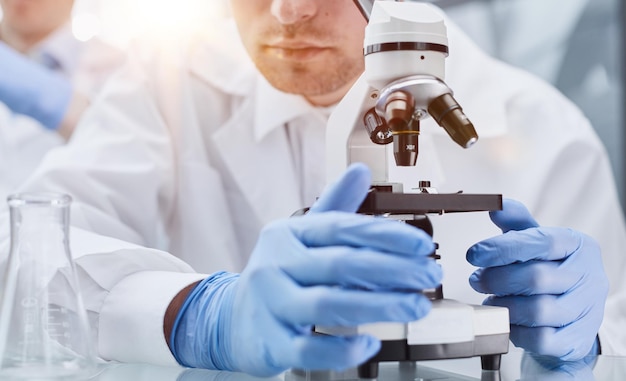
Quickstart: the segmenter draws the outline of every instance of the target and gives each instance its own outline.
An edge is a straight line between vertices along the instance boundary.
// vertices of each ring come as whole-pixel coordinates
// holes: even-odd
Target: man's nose
[[[296,24],[312,17],[317,13],[319,1],[338,1],[336,0],[272,0],[271,13],[282,25],[289,25]]]

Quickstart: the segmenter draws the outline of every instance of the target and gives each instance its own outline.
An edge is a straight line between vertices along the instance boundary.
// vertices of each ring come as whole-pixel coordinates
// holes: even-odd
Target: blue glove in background
[[[15,113],[29,116],[36,120],[49,129],[57,129],[65,114],[73,93],[71,85],[68,80],[31,60],[0,41],[0,102],[4,103]]]
[[[268,225],[262,232],[248,264],[242,274],[217,273],[202,282],[190,293],[179,313],[172,332],[172,351],[178,362],[186,366],[239,371],[259,376],[275,375],[293,367],[308,369],[346,369],[364,362],[380,350],[380,340],[370,336],[336,337],[312,334],[312,325],[349,326],[382,321],[409,322],[425,316],[431,308],[431,302],[421,294],[410,291],[436,287],[441,281],[441,267],[429,256],[435,248],[431,238],[423,231],[397,221],[353,213],[367,194],[370,184],[370,172],[363,164],[350,166],[340,181],[326,191],[307,215],[281,220]]]
[[[572,229],[555,227],[540,227],[523,205],[513,200],[505,200],[503,210],[490,213],[492,221],[503,231],[502,235],[477,243],[467,251],[467,260],[480,268],[471,275],[470,284],[476,291],[491,295],[483,304],[508,307],[511,323],[511,341],[517,346],[538,354],[552,356],[564,360],[578,360],[590,354],[598,354],[597,334],[603,318],[605,301],[608,291],[608,280],[604,272],[599,245],[591,238]]]

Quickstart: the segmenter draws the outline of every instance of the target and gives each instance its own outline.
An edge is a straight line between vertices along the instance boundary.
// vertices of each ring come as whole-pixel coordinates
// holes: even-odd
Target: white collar
[[[288,94],[278,90],[271,85],[267,81],[260,73],[257,77],[255,100],[254,130],[255,138],[258,141],[275,129],[281,127],[294,120],[302,116],[313,113],[318,113],[317,108],[308,103],[302,96]]]
[[[57,70],[71,77],[79,63],[84,44],[73,37],[70,23],[68,22],[56,30],[49,36],[28,52],[28,56],[38,62],[45,63],[45,59],[53,59],[58,65]]]
[[[285,93],[276,89],[260,74],[247,54],[240,40],[233,19],[225,20],[220,28],[222,32],[218,38],[210,38],[204,41],[200,47],[194,51],[190,65],[190,70],[195,74],[225,93],[243,97],[254,97],[254,136],[256,141],[260,140],[276,128],[281,128],[286,124],[303,115],[312,114],[322,116],[327,112],[327,108],[317,108],[308,103],[302,96]]]

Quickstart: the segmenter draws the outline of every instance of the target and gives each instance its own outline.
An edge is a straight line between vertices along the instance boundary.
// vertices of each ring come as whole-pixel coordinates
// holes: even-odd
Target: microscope
[[[502,210],[502,196],[495,194],[438,193],[429,181],[418,181],[415,191],[404,193],[402,183],[389,182],[389,166],[416,166],[421,120],[431,116],[461,148],[468,148],[479,140],[476,131],[444,81],[445,59],[448,55],[447,31],[441,11],[427,3],[377,0],[353,0],[368,21],[364,42],[365,71],[329,117],[327,132],[326,172],[328,183],[335,181],[351,162],[362,162],[369,166],[373,180],[372,189],[358,212],[397,219],[421,229],[433,236],[433,228],[427,214]],[[370,334],[382,340],[381,351],[358,369],[360,378],[377,378],[379,362],[395,361],[408,362],[481,356],[482,370],[499,370],[501,354],[509,352],[509,324],[508,309],[499,307],[471,305],[443,298],[443,291],[440,286],[437,290],[420,290],[433,301],[433,308],[425,318],[409,323],[377,323],[351,327],[316,327],[316,332],[333,335]],[[433,258],[439,258],[435,251]]]

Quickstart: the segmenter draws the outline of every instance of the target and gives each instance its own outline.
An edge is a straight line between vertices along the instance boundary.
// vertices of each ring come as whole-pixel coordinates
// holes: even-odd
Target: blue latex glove
[[[540,227],[523,205],[515,201],[505,199],[503,210],[490,213],[492,220],[505,234],[478,243],[467,251],[467,260],[480,268],[470,276],[470,284],[476,291],[491,295],[483,304],[508,307],[511,321],[511,341],[517,346],[538,354],[552,356],[565,360],[578,360],[590,354],[598,353],[597,333],[603,318],[605,301],[608,291],[608,280],[604,272],[599,246],[592,238],[571,229],[554,227]]]
[[[31,60],[0,41],[0,102],[4,103],[15,113],[30,116],[49,129],[57,129],[62,121],[70,102],[72,95],[72,87],[68,80]]]
[[[409,291],[436,287],[441,281],[441,268],[428,256],[435,250],[431,238],[422,231],[397,221],[355,214],[370,186],[370,172],[364,165],[352,165],[339,182],[325,192],[307,215],[281,220],[267,226],[262,232],[248,264],[242,274],[217,273],[199,284],[189,295],[179,313],[172,332],[172,352],[179,362],[186,366],[239,371],[259,376],[276,375],[292,367],[307,369],[343,369],[356,366],[376,354],[380,348],[380,341],[372,336],[335,337],[312,334],[312,325],[349,326],[382,321],[408,322],[421,318],[429,312],[431,303],[424,295]]]

